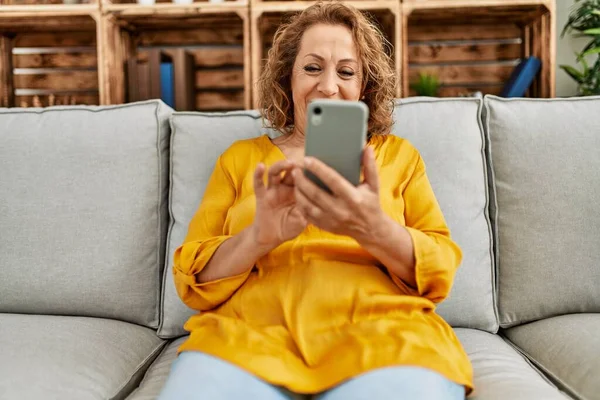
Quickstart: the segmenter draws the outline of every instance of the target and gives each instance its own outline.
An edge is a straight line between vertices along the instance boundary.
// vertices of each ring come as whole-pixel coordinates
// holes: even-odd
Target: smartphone
[[[347,180],[355,186],[360,183],[362,154],[367,140],[367,127],[369,115],[369,110],[365,103],[358,101],[330,100],[319,99],[309,103],[307,111],[307,120],[305,134],[305,156],[310,156],[318,159],[335,170]],[[309,171],[305,169],[304,174],[321,188],[330,193],[332,192],[324,183]]]

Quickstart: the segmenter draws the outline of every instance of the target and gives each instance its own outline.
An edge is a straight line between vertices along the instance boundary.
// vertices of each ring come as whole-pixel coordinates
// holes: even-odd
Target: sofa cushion
[[[479,120],[479,115],[482,104],[480,99],[457,99],[445,100],[417,99],[398,101],[395,114],[396,123],[393,133],[408,139],[419,149],[427,165],[429,176],[454,238],[464,250],[463,263],[457,274],[454,287],[448,299],[439,306],[438,311],[452,326],[470,327],[495,332],[498,328],[495,310],[492,270],[491,228],[487,214],[487,184],[485,170],[483,135]],[[192,313],[178,298],[171,273],[173,253],[185,238],[189,222],[197,208],[217,157],[236,140],[254,137],[266,132],[272,136],[273,132],[262,129],[259,114],[253,111],[221,114],[175,113],[172,118],[171,202],[170,206],[171,218],[163,297],[164,318],[158,333],[163,337],[173,337],[185,334],[182,326]]]
[[[0,398],[5,399],[35,399],[60,400],[69,399],[88,400],[123,399],[137,386],[145,371],[164,346],[165,342],[159,339],[151,329],[120,321],[94,318],[7,314],[0,314]]]
[[[574,314],[551,318],[534,322],[508,329],[504,333],[519,349],[523,353],[542,370],[554,380],[557,385],[578,398],[587,399],[597,398],[600,393],[600,380],[598,379],[600,368],[600,314]]]
[[[163,278],[162,310],[163,314],[158,332],[161,337],[170,338],[187,334],[182,327],[188,318],[197,312],[186,307],[179,298],[175,288],[172,272],[174,252],[183,242],[187,233],[189,223],[197,209],[203,196],[206,185],[219,155],[225,151],[234,141],[258,136],[264,132],[259,114],[253,111],[237,111],[239,112],[217,113],[182,112],[172,114],[171,123],[172,136],[171,141],[170,196],[169,210],[171,219],[169,226],[167,256]]]
[[[148,369],[140,384],[126,400],[154,400],[157,398],[166,382],[171,370],[171,365],[177,356],[177,350],[188,337],[187,336],[172,341],[167,345]]]
[[[457,328],[456,333],[472,362],[474,370],[475,391],[469,399],[476,400],[529,400],[533,399],[556,400],[564,400],[569,398],[560,392],[526,361],[527,360],[497,335],[473,329]],[[177,348],[188,338],[184,337],[171,342],[149,368],[140,385],[127,400],[155,400],[165,383],[170,372],[172,362],[175,360]],[[297,398],[309,398],[301,396]]]
[[[522,356],[499,336],[494,334],[472,329],[457,328],[455,331],[472,363],[474,371],[474,383],[475,389],[473,395],[468,398],[472,400],[530,400],[534,399],[555,400],[565,400],[569,398],[555,387]]]
[[[152,327],[158,327],[158,304],[168,218],[167,204],[168,121],[170,109],[157,100],[110,107],[54,107],[42,109],[0,109],[0,263],[0,312],[91,316],[120,319]]]
[[[398,100],[395,115],[394,133],[409,140],[420,152],[426,165],[428,176],[453,237],[463,251],[463,261],[456,274],[454,285],[448,298],[438,306],[437,312],[454,327],[475,328],[495,333],[498,329],[494,292],[493,255],[491,225],[488,214],[487,177],[484,150],[484,135],[480,120],[482,101],[476,98],[450,99],[412,98]]]
[[[507,327],[562,314],[588,312],[600,312],[600,276],[598,272],[600,240],[600,210],[597,206],[597,200],[600,196],[600,134],[600,119],[594,117],[600,109],[600,97],[563,99],[506,99],[490,96],[486,98],[486,128],[489,138],[490,168],[494,176],[497,203],[492,209],[498,252],[498,302],[501,326]]]

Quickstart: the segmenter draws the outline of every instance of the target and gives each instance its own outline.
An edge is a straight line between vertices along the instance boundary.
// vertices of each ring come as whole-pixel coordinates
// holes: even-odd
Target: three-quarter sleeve
[[[395,275],[391,274],[394,282],[407,292],[425,297],[436,303],[440,302],[447,297],[451,289],[456,271],[462,259],[462,253],[460,248],[452,239],[444,217],[427,176],[425,165],[422,158],[418,156],[416,166],[403,191],[403,197],[405,205],[404,214],[407,229],[412,239],[415,257],[415,274],[417,286],[416,292]]]
[[[175,251],[173,271],[175,284],[178,293],[183,302],[190,308],[202,311],[213,309],[228,299],[246,280],[250,274],[250,270],[238,275],[204,283],[197,282],[197,276],[208,263],[221,244],[232,236],[223,232],[228,211],[235,201],[236,195],[236,190],[230,175],[223,164],[223,155],[218,160],[207,185],[203,199],[197,211],[190,222],[188,232],[183,244]]]

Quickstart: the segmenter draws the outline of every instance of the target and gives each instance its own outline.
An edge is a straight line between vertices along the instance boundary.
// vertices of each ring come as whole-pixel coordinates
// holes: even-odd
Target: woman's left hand
[[[295,196],[297,205],[304,215],[308,222],[320,228],[333,233],[352,237],[360,243],[368,242],[374,240],[384,218],[384,213],[380,206],[379,191],[379,179],[373,149],[366,146],[362,158],[363,182],[356,187],[349,182],[333,169],[317,159],[309,157],[305,158],[304,167],[314,174],[332,191],[331,195],[316,185],[304,175],[303,171],[298,168],[294,170],[293,174],[295,185]]]

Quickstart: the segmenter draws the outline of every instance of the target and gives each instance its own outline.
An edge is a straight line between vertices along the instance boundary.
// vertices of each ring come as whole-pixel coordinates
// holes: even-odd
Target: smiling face
[[[314,99],[333,99],[358,101],[361,95],[362,72],[355,44],[351,32],[347,27],[340,25],[333,25],[317,24],[306,30],[302,37],[299,50],[293,67],[291,83],[296,131],[303,134],[306,122],[306,112],[308,104]]]

